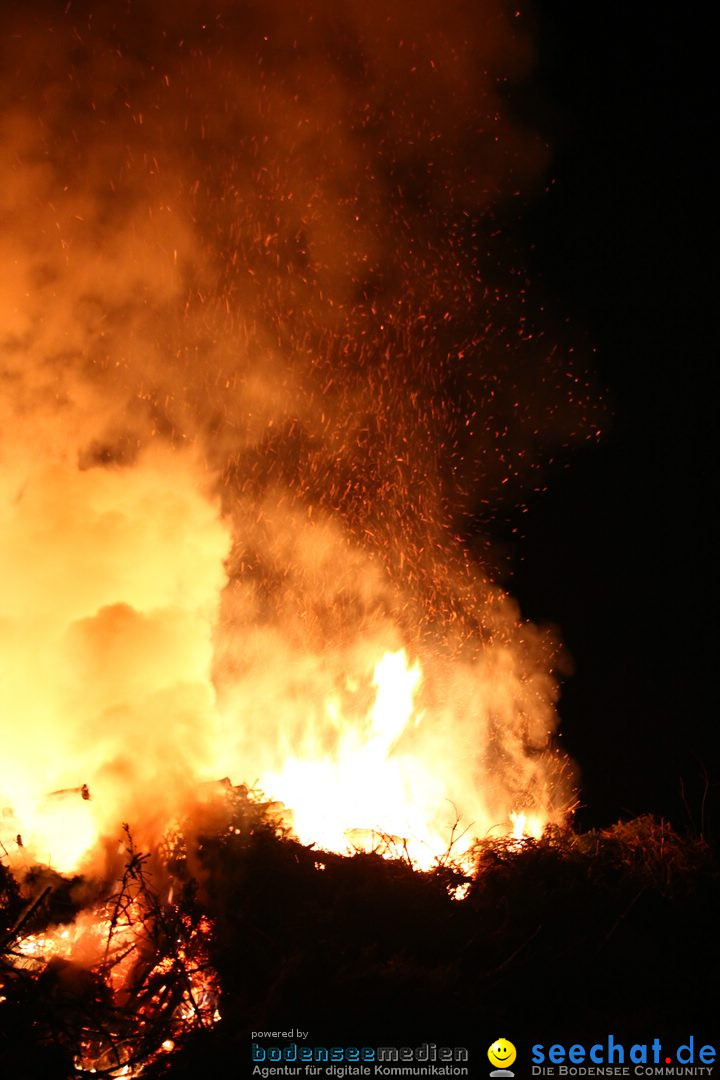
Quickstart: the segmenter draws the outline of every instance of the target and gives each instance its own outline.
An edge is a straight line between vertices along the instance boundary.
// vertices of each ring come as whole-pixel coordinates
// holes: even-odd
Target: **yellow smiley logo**
[[[500,1038],[495,1041],[489,1048],[488,1053],[488,1057],[491,1064],[499,1068],[506,1068],[513,1064],[517,1056],[515,1046],[506,1039]]]

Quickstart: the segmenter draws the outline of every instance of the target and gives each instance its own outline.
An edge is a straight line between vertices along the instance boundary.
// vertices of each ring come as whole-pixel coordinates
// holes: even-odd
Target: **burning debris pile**
[[[507,115],[506,88],[528,71],[530,51],[513,13],[497,0],[453,6],[305,3],[291,12],[283,2],[152,5],[79,0],[60,11],[48,1],[10,11],[0,50],[0,200],[4,274],[0,290],[0,837],[9,936],[3,980],[21,993],[77,994],[71,1026],[81,1069],[133,1069],[132,1058],[214,1016],[213,991],[197,989],[210,928],[149,890],[141,861],[118,841],[120,822],[128,822],[139,850],[156,856],[177,821],[190,821],[197,836],[218,778],[258,787],[283,805],[296,838],[333,851],[406,851],[417,868],[429,869],[449,850],[469,861],[478,838],[535,836],[565,820],[575,800],[572,766],[554,743],[563,651],[554,634],[529,623],[494,576],[478,527],[493,506],[542,486],[542,463],[560,447],[596,436],[594,396],[572,349],[550,343],[534,320],[524,279],[503,236],[503,208],[538,176],[546,151]],[[48,967],[44,901],[15,939],[13,876],[25,887],[39,867],[104,888],[64,920]],[[102,1035],[90,1015],[100,1002],[107,1012]]]
[[[301,1011],[337,1042],[356,1043],[360,1030],[385,1043],[452,1031],[458,1045],[468,1045],[481,1017],[546,1033],[561,1021],[570,1030],[626,1032],[712,1030],[715,1005],[690,958],[702,954],[708,966],[720,960],[714,926],[720,890],[720,872],[708,847],[646,817],[587,835],[550,829],[541,840],[488,840],[475,845],[472,875],[446,862],[431,871],[415,870],[408,860],[363,853],[348,857],[308,848],[278,831],[273,807],[260,805],[242,791],[229,789],[211,831],[181,839],[177,831],[166,852],[165,871],[179,888],[176,897],[161,904],[146,875],[146,863],[130,848],[122,885],[103,904],[84,908],[84,931],[60,915],[81,883],[54,880],[55,891],[22,922],[22,902],[10,875],[0,867],[2,947],[0,954],[0,1062],[5,1074],[28,1080],[67,1080],[74,1075],[174,1077],[218,1076],[231,1060],[239,1075],[246,1075],[252,1028],[290,1028]],[[66,962],[57,941],[89,931],[92,911],[99,917],[90,939],[100,961],[88,967]],[[45,964],[53,940],[56,958]]]
[[[207,958],[211,926],[207,918],[171,902],[161,903],[148,878],[148,856],[138,854],[126,829],[128,861],[115,891],[104,899],[64,914],[64,922],[53,922],[61,913],[53,899],[53,886],[47,885],[27,910],[10,927],[2,927],[0,946],[0,1004],[5,1005],[3,1020],[10,1026],[19,1015],[24,1026],[30,1021],[34,1043],[57,1048],[59,1065],[79,1076],[138,1077],[160,1054],[169,1053],[196,1027],[209,1027],[219,1019],[217,977]],[[5,874],[2,921],[11,919],[19,899],[12,878]],[[59,881],[62,891],[71,897],[73,885]],[[33,933],[33,925],[44,925]]]

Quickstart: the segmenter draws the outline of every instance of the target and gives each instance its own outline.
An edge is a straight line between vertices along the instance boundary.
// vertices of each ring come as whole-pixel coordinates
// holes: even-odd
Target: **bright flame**
[[[512,826],[512,837],[516,840],[522,840],[528,838],[539,839],[542,835],[547,822],[541,815],[511,811],[509,816]]]
[[[243,643],[247,672],[224,683],[221,710],[217,710],[211,672],[227,533],[192,458],[155,452],[130,469],[77,471],[65,466],[30,471],[21,490],[9,471],[0,557],[12,571],[2,599],[0,639],[5,658],[0,704],[4,717],[23,720],[6,726],[0,770],[0,841],[16,867],[39,861],[73,872],[123,820],[131,820],[141,843],[156,843],[172,819],[191,801],[196,783],[229,774],[236,783],[253,781],[292,812],[295,831],[303,841],[341,852],[357,847],[407,853],[420,867],[447,853],[462,856],[476,837],[510,831],[509,808],[528,797],[533,801],[515,820],[515,833],[537,835],[553,811],[544,787],[547,759],[527,755],[525,739],[547,737],[523,733],[524,715],[542,718],[543,674],[530,678],[511,646],[489,648],[472,663],[429,656],[409,662],[407,649],[383,650],[374,634],[353,649],[313,654],[275,634],[266,640],[255,627]],[[321,533],[300,558],[322,570],[315,587],[322,589],[332,571],[319,556],[329,535],[332,554],[337,543],[334,533]]]
[[[98,1026],[94,1028],[92,1007],[78,1013],[84,1019],[75,1061],[76,1070],[118,1077],[139,1077],[160,1053],[172,1053],[177,1041],[197,1026],[210,1027],[220,1019],[218,977],[207,961],[205,943],[211,927],[207,918],[201,918],[196,927],[184,916],[176,941],[164,941],[163,932],[155,932],[154,918],[140,895],[126,896],[121,906],[116,900],[83,910],[72,925],[57,926],[17,939],[7,956],[20,971],[58,979],[58,990],[80,999],[87,992],[91,1001],[96,988],[93,979],[102,980],[111,995]],[[167,1035],[157,1046],[158,1031]]]
[[[551,789],[552,763],[542,750],[552,723],[551,680],[529,666],[520,649],[502,638],[467,661],[426,652],[410,661],[407,648],[383,649],[382,638],[399,632],[355,629],[356,644],[335,650],[296,641],[294,623],[268,630],[258,618],[257,602],[226,592],[226,607],[239,626],[217,626],[229,524],[221,520],[212,497],[201,490],[207,482],[192,455],[154,451],[128,469],[75,469],[65,464],[29,469],[22,481],[8,468],[0,558],[10,570],[0,606],[0,643],[4,660],[0,705],[5,724],[0,772],[0,842],[16,868],[40,861],[70,873],[94,857],[101,839],[115,836],[120,822],[129,819],[142,846],[157,844],[171,821],[191,803],[198,783],[229,774],[235,783],[254,782],[292,813],[295,832],[304,841],[337,851],[359,848],[406,854],[422,867],[447,854],[461,858],[476,837],[494,834],[538,835],[547,821],[563,813]],[[303,602],[334,579],[339,541],[336,529],[316,526],[302,534],[302,551],[288,551],[284,538],[277,554],[306,567]],[[354,554],[353,574],[367,573],[362,555]],[[241,650],[244,670],[230,669],[236,648]],[[213,665],[223,687],[217,704]],[[511,826],[509,808],[520,807]],[[241,619],[252,619],[244,637]]]
[[[18,868],[39,860],[67,873],[77,869],[103,836],[116,834],[121,821],[140,818],[135,833],[141,843],[156,841],[203,772],[214,707],[212,635],[224,578],[223,561],[229,542],[213,502],[202,493],[203,476],[193,456],[155,451],[130,470],[80,469],[67,465],[39,466],[17,473],[8,464],[0,476],[0,564],[5,568],[0,608],[0,715],[3,727],[0,766],[0,841]]]
[[[433,718],[416,709],[415,698],[423,678],[419,660],[410,667],[405,650],[386,653],[375,665],[372,681],[376,696],[364,717],[343,716],[338,700],[325,701],[325,710],[340,736],[331,752],[310,741],[301,755],[288,757],[279,771],[262,773],[259,782],[261,789],[290,808],[294,832],[302,842],[339,852],[367,849],[408,856],[418,867],[427,868],[446,853],[459,862],[477,837],[493,828],[480,792],[470,793],[469,806],[463,809],[480,815],[480,821],[463,819],[455,799],[466,778],[461,774],[452,776],[435,767],[443,752],[443,734],[433,738]],[[515,835],[540,835],[544,824],[540,815],[510,814]],[[509,823],[498,822],[500,832],[509,830]]]
[[[441,786],[424,764],[403,752],[399,744],[414,714],[414,695],[422,677],[419,662],[409,668],[405,650],[385,654],[376,664],[371,684],[377,689],[373,705],[356,726],[341,716],[338,701],[326,701],[325,710],[340,734],[334,752],[324,754],[320,748],[308,747],[305,756],[289,758],[279,773],[267,772],[260,777],[259,787],[291,809],[294,831],[302,842],[342,852],[356,845],[374,847],[388,836],[408,841],[408,852],[419,864],[428,865],[448,841],[432,827],[433,812],[428,816],[427,811],[442,794]]]

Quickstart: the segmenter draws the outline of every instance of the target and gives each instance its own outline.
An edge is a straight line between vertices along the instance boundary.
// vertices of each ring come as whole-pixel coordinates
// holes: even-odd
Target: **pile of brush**
[[[191,906],[189,895],[180,903],[162,902],[152,885],[147,865],[151,858],[136,851],[126,826],[126,863],[122,877],[111,894],[81,910],[76,901],[78,880],[67,881],[40,868],[26,877],[23,889],[40,892],[28,906],[10,872],[0,865],[0,1060],[4,1075],[16,1077],[137,1077],[159,1056],[167,1056],[195,1027],[209,1027],[216,1021],[219,990],[216,976],[208,960],[208,944],[212,928],[209,920]]]
[[[555,829],[539,840],[478,843],[471,874],[447,859],[430,872],[418,872],[404,858],[388,859],[376,853],[339,856],[304,847],[281,830],[267,807],[236,788],[228,821],[211,835],[176,835],[163,854],[165,872],[174,882],[172,902],[159,900],[145,857],[135,852],[128,834],[126,871],[116,891],[94,913],[106,928],[107,946],[101,961],[87,967],[27,950],[27,942],[84,916],[68,909],[68,884],[60,881],[31,908],[10,873],[0,865],[0,1072],[7,1076],[51,1080],[92,1072],[94,1076],[192,1077],[221,1074],[230,1060],[237,1075],[251,1075],[250,1044],[252,1030],[303,1028],[318,1042],[336,1045],[411,1045],[413,1040],[473,1047],[504,1031],[515,1041],[628,1033],[631,1037],[712,1032],[715,1018],[703,985],[720,960],[716,931],[720,878],[714,854],[700,838],[680,838],[671,828],[648,817],[581,835]]]

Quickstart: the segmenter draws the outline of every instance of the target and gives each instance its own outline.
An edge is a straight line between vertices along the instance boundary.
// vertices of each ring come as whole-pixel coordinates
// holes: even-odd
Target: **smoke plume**
[[[545,820],[561,813],[569,795],[549,739],[556,723],[558,644],[521,618],[512,601],[470,557],[462,538],[464,516],[521,482],[534,484],[548,447],[588,436],[590,393],[581,376],[527,319],[524,282],[501,238],[503,207],[535,183],[547,159],[543,143],[512,123],[506,91],[530,71],[532,52],[512,9],[501,3],[260,2],[183,4],[44,3],[10,12],[1,54],[0,129],[3,274],[0,280],[0,464],[3,588],[0,603],[0,805],[6,805],[3,841],[20,834],[35,856],[69,866],[125,818],[150,842],[185,805],[198,779],[230,778],[288,790],[279,776],[289,762],[298,796],[317,786],[331,818],[348,772],[373,742],[374,671],[384,654],[406,652],[406,674],[418,660],[414,719],[386,743],[391,765],[370,762],[376,793],[343,828],[399,830],[387,790],[405,806],[421,802],[435,836],[456,813],[479,834],[526,808]]]

